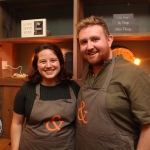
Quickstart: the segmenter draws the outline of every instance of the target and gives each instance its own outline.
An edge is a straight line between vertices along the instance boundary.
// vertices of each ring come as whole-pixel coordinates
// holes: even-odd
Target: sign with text
[[[133,14],[113,14],[112,24],[109,26],[109,31],[113,33],[130,33],[139,32],[139,26],[136,22]]]
[[[124,19],[126,20],[133,19],[134,18],[133,14],[113,14],[113,18],[116,19],[122,19],[120,20]]]
[[[117,33],[132,33],[139,32],[139,27],[137,26],[110,26],[109,28],[110,32]]]
[[[121,26],[129,26],[132,25],[130,26],[137,25],[135,21],[135,19],[129,20],[121,20],[113,19],[112,21],[112,25]]]
[[[46,19],[44,18],[42,19],[37,19],[25,20],[21,20],[21,37],[37,37],[46,36]]]

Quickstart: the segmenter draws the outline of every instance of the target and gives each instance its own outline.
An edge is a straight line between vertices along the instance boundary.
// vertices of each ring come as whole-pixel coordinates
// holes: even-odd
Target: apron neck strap
[[[111,65],[108,73],[105,81],[102,88],[105,90],[107,90],[107,88],[109,84],[112,77],[113,72],[115,63],[115,59],[116,57],[113,53],[112,58],[112,64]]]
[[[36,87],[36,99],[39,100],[40,96],[40,84],[37,84]]]

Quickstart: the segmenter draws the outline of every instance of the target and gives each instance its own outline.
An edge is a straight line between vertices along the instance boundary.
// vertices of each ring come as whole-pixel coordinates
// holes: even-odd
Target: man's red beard
[[[94,58],[90,58],[88,57],[87,59],[87,55],[89,54],[83,54],[83,59],[85,60],[90,64],[94,66],[95,65],[102,65],[104,62],[105,61],[108,59],[109,59],[109,48],[105,49],[104,51],[104,49],[97,52],[98,53],[100,54],[96,57],[96,55]],[[93,52],[88,52],[91,53]]]

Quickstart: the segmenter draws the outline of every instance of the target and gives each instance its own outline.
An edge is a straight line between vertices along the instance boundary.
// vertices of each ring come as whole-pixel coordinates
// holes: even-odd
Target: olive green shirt
[[[110,117],[117,126],[126,131],[135,134],[140,134],[141,125],[144,124],[150,123],[150,78],[148,74],[140,67],[124,59],[123,59],[122,55],[120,55],[115,58],[115,65],[113,73],[112,78],[108,87],[106,97],[106,106]],[[92,68],[91,66],[83,71],[83,81],[85,78],[85,84],[91,86],[91,87],[102,88],[104,82],[112,62],[112,60],[106,60],[108,61],[104,62],[103,67],[99,73],[96,77],[93,75]]]

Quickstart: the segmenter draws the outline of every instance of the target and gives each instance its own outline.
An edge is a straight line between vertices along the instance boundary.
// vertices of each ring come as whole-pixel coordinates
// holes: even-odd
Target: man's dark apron
[[[134,150],[134,146],[133,135],[130,134],[122,130],[115,125],[111,119],[107,111],[106,104],[105,106],[105,101],[107,89],[108,86],[112,77],[113,71],[114,70],[115,58],[113,58],[112,63],[112,64],[108,73],[105,81],[103,85],[102,89],[90,87],[83,84],[83,85],[80,90],[79,94],[79,98],[77,103],[78,110],[77,117],[78,117],[77,121],[76,138],[76,144],[77,150]]]
[[[39,99],[40,97],[40,85],[36,85],[36,94],[37,94],[30,117],[29,122],[26,126],[22,133],[19,150],[75,150],[75,142],[74,144],[75,138],[75,127],[74,123],[75,117],[76,102],[76,98],[73,91],[69,85],[69,87],[71,98],[72,99],[62,99],[51,101],[43,101]]]

